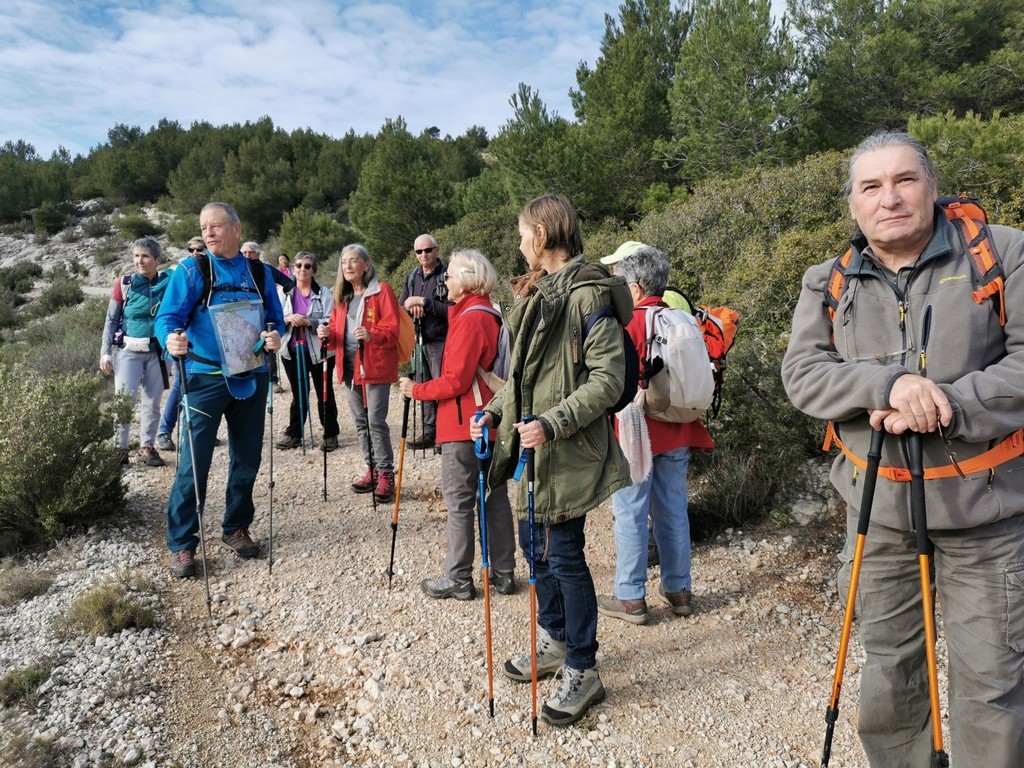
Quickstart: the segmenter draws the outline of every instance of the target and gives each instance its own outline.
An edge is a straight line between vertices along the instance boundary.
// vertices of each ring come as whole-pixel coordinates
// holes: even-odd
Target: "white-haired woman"
[[[489,299],[497,280],[494,267],[479,250],[457,250],[451,256],[446,275],[448,297],[454,304],[448,309],[448,331],[439,376],[422,384],[404,377],[399,380],[401,395],[418,400],[436,401],[438,411],[436,441],[442,448],[442,493],[447,509],[447,551],[443,572],[438,578],[424,580],[420,586],[429,597],[468,600],[476,596],[472,575],[475,552],[474,536],[478,499],[478,468],[474,444],[470,436],[470,420],[494,396],[483,373],[491,370],[498,353],[498,340],[502,322]],[[505,484],[501,483],[487,497],[487,533],[492,583],[501,594],[514,594],[515,540],[511,510]],[[489,458],[483,470],[489,469]]]
[[[331,348],[343,352],[343,365],[337,366],[338,378],[348,389],[348,402],[367,465],[366,474],[350,486],[358,493],[373,492],[378,501],[393,499],[395,488],[393,449],[387,419],[391,384],[398,380],[398,346],[400,305],[391,286],[379,281],[369,253],[362,244],[349,244],[342,249],[334,293],[335,303],[329,324],[318,328],[318,337],[327,340]]]

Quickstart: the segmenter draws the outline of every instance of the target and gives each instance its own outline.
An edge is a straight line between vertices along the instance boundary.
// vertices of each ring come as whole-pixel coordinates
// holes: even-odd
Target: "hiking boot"
[[[542,708],[541,715],[543,720],[556,727],[566,726],[580,720],[591,705],[605,699],[605,690],[597,669],[578,670],[563,665],[561,672],[561,681],[555,696],[547,701]]]
[[[126,449],[121,449],[117,451],[120,465],[124,466],[129,465],[129,451]]]
[[[324,452],[332,452],[338,448],[338,439],[336,435],[332,437],[324,437],[321,446],[321,450]]]
[[[421,589],[427,596],[438,599],[454,598],[458,600],[473,600],[476,594],[472,579],[454,581],[445,574],[435,579],[427,579],[421,582]]]
[[[491,570],[490,575],[489,582],[498,593],[505,595],[512,595],[516,593],[517,587],[514,576],[514,571]]]
[[[647,565],[648,568],[654,567],[660,565],[660,555],[656,544],[652,542],[648,544]]]
[[[170,567],[171,575],[176,578],[189,578],[194,577],[196,572],[195,555],[195,549],[186,549],[171,553],[170,562]]]
[[[539,679],[555,674],[562,666],[566,657],[566,641],[556,641],[541,627],[537,627],[537,675]],[[531,660],[529,652],[522,656],[514,659],[507,660],[501,669],[506,677],[517,682],[528,683],[532,681],[531,672]]]
[[[147,465],[153,467],[162,467],[166,465],[166,463],[153,446],[143,446],[139,451],[140,460]]]
[[[692,591],[684,589],[678,592],[666,592],[663,586],[659,586],[659,593],[669,604],[673,613],[679,616],[689,616],[693,613],[692,602]]]
[[[225,533],[220,540],[227,546],[234,550],[239,557],[246,558],[256,558],[259,554],[259,545],[252,540],[250,536],[247,528],[241,528],[231,533]]]
[[[412,450],[425,450],[434,448],[435,444],[435,435],[424,435],[423,437],[417,438],[407,443],[407,447]]]
[[[351,485],[352,490],[358,493],[366,493],[371,492],[374,488],[375,482],[374,473],[371,469],[367,469],[366,472],[362,478]]]
[[[639,625],[646,624],[648,620],[648,607],[645,599],[641,598],[637,600],[624,600],[608,595],[599,595],[597,598],[598,612],[604,615],[624,620],[630,623]]]
[[[175,451],[175,445],[171,437],[168,433],[161,433],[156,436],[156,447],[160,450],[171,451]]]
[[[274,385],[274,390],[275,394],[283,394],[286,392],[285,391],[284,387],[279,384]]]
[[[301,443],[301,438],[292,436],[286,435],[276,443],[276,447],[280,449],[293,449],[299,447]]]
[[[374,491],[374,498],[380,502],[386,502],[394,499],[395,489],[395,476],[393,472],[388,472],[382,471],[378,473],[376,485]]]

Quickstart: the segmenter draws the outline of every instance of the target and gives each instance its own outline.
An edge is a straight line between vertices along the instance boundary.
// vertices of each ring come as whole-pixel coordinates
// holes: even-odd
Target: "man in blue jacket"
[[[210,202],[200,212],[200,225],[207,252],[185,258],[174,272],[156,320],[156,334],[171,357],[186,358],[187,395],[200,496],[205,498],[214,442],[222,416],[227,420],[230,467],[227,482],[222,542],[243,558],[258,557],[259,547],[248,534],[254,515],[252,492],[261,461],[269,373],[264,353],[249,353],[261,338],[266,352],[276,352],[280,346],[279,332],[265,330],[267,322],[283,328],[283,316],[274,282],[267,265],[251,263],[240,253],[241,223],[235,210],[226,203]],[[171,552],[171,574],[179,579],[194,576],[198,527],[192,449],[185,439],[175,480],[168,502],[168,547]]]

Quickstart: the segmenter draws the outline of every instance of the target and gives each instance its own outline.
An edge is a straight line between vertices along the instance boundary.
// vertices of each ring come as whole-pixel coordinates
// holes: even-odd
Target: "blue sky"
[[[200,119],[219,124],[269,117],[286,130],[306,127],[338,137],[350,129],[374,135],[386,119],[403,116],[413,134],[434,125],[444,134],[459,135],[472,125],[483,125],[492,137],[512,113],[507,101],[521,81],[535,87],[551,111],[573,118],[568,96],[579,61],[596,62],[606,13],[617,16],[619,0],[439,0],[376,2],[361,0],[132,0],[116,3],[87,0],[1,0],[0,11],[0,142],[23,138],[45,158],[60,145],[80,154],[105,141],[108,129],[118,122],[148,129],[164,116],[187,126]]]

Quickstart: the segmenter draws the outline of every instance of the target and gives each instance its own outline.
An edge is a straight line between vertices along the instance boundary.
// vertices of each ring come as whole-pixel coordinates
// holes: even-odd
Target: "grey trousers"
[[[367,402],[364,409],[363,387],[351,385],[351,378],[347,378],[344,383],[349,408],[363,452],[364,460],[367,466],[371,464],[370,449],[372,440],[373,463],[379,471],[390,473],[394,472],[394,457],[389,425],[387,423],[391,384],[365,384]]]
[[[937,590],[949,660],[949,753],[952,765],[962,768],[1020,768],[1024,763],[1024,515],[971,529],[931,532],[933,591]],[[879,768],[928,768],[932,749],[931,727],[919,566],[914,533],[893,530],[872,522],[867,534],[856,605],[860,634],[868,659],[862,671],[859,734],[872,767]],[[857,526],[856,513],[848,515],[848,536],[839,577],[842,591],[848,589]]]
[[[160,404],[164,389],[158,354],[154,352],[134,352],[121,349],[116,351],[114,370],[115,376],[115,392],[125,393],[130,397],[133,407],[138,403],[141,389],[140,447],[154,446],[160,415]],[[117,425],[117,446],[123,450],[128,447],[131,422]]]
[[[427,370],[416,372],[415,379],[419,384],[440,377],[441,361],[443,353],[444,341],[437,342],[424,342],[423,349],[427,364]],[[420,434],[434,438],[436,434],[436,418],[437,406],[436,401],[418,401],[413,403],[412,407],[421,409],[422,427]],[[413,435],[414,439],[420,435]]]
[[[446,537],[447,547],[444,569],[449,578],[460,581],[471,578],[473,572],[479,482],[478,467],[472,441],[445,442],[442,446],[442,493],[447,509]],[[515,532],[506,486],[489,493],[486,499],[487,540],[490,570],[512,571],[515,567]]]

